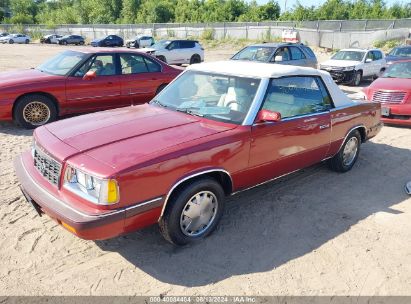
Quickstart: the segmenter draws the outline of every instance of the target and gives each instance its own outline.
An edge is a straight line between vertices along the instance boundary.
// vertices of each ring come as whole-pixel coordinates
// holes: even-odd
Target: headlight
[[[68,165],[65,171],[64,182],[64,188],[65,188],[73,192],[87,200],[95,204],[100,205],[110,205],[115,204],[119,202],[119,189],[116,180],[112,179],[101,179],[86,173]]]
[[[348,67],[344,67],[343,70],[346,71],[351,71],[355,69],[355,66],[350,66]]]

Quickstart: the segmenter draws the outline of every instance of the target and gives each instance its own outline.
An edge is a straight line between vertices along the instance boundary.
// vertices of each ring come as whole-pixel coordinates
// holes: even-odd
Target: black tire
[[[80,41],[79,44],[80,45],[84,45],[85,42],[84,41]]]
[[[63,41],[62,43],[63,45],[67,45],[69,43],[67,41]]]
[[[14,42],[13,38],[12,40],[11,38],[9,41],[9,44],[13,44]]]
[[[353,77],[353,81],[352,79],[351,85],[355,86],[359,86],[361,84],[362,78],[362,71],[355,71]]]
[[[135,43],[134,46],[135,48],[139,49],[140,47],[139,43]]]
[[[27,129],[32,129],[45,124],[57,120],[57,110],[55,105],[51,99],[46,96],[39,94],[32,94],[24,96],[18,100],[14,109],[14,119],[16,123],[23,127]],[[44,119],[37,122],[34,120],[30,121],[30,120],[24,112],[29,111],[26,107],[31,104],[36,104],[41,108],[39,109],[48,111],[47,116],[45,116],[41,113],[44,117]]]
[[[175,245],[184,245],[204,238],[212,233],[220,220],[224,210],[224,192],[220,184],[215,180],[211,178],[203,178],[188,184],[171,196],[167,207],[163,215],[159,222],[161,232],[165,239]],[[181,222],[184,217],[182,215],[183,211],[186,212],[189,208],[188,204],[196,195],[201,193],[204,195],[208,195],[213,194],[216,202],[211,212],[215,212],[212,216],[208,225],[210,226],[203,227],[203,231],[197,235],[188,235],[183,232]]]
[[[157,88],[156,92],[156,96],[157,95],[168,85],[166,84],[162,84]]]
[[[29,44],[30,40],[29,42],[29,39],[26,39],[25,42],[25,44]]]
[[[347,137],[344,143],[337,154],[333,157],[327,161],[327,164],[330,169],[334,171],[343,173],[348,171],[352,169],[358,158],[360,152],[361,140],[361,136],[358,130],[353,130]],[[356,142],[356,146],[357,145],[355,154],[353,156],[352,160],[348,163],[345,162],[344,152],[347,145],[347,143],[351,142],[352,141]]]
[[[167,63],[167,61],[165,57],[161,55],[159,56],[157,56],[157,58],[165,63]]]
[[[198,54],[194,54],[190,59],[190,64],[196,64],[201,63],[201,58]]]

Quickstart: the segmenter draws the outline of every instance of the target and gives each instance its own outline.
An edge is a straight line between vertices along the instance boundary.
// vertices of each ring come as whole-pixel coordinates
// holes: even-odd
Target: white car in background
[[[15,43],[26,44],[30,43],[31,38],[28,36],[24,34],[10,34],[10,35],[3,37],[0,38],[0,43],[7,43],[11,44]]]
[[[204,61],[204,50],[198,41],[190,40],[161,40],[156,43],[150,48],[146,48],[139,51],[144,52],[156,57],[166,63],[179,65],[184,64],[194,64],[199,63]]]
[[[137,48],[143,48],[152,46],[154,43],[154,38],[151,36],[145,36],[139,35],[141,36],[136,36],[134,39],[126,40],[126,47],[128,48],[132,47]]]
[[[378,49],[342,49],[333,55],[331,59],[320,64],[320,69],[329,72],[334,80],[338,83],[345,83],[357,86],[360,84],[363,78],[376,78],[386,69],[386,61],[384,53]]]

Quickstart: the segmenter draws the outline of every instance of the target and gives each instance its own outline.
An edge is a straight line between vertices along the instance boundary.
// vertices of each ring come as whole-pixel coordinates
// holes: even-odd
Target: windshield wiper
[[[162,103],[157,99],[153,99],[152,102],[153,103],[157,104],[162,107],[167,108],[171,107],[167,105]]]
[[[195,107],[188,107],[186,108],[177,108],[174,110],[181,112],[191,115],[196,116],[204,117],[206,115],[203,115],[197,112],[193,111],[193,109],[199,109]]]

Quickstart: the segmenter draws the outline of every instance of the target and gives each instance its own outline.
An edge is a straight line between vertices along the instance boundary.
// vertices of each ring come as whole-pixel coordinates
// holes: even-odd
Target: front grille
[[[61,164],[56,161],[42,151],[37,148],[39,147],[35,147],[33,156],[34,158],[34,165],[40,173],[43,176],[51,183],[58,186],[61,169]]]
[[[373,95],[372,101],[382,103],[400,103],[404,100],[406,93],[407,92],[396,91],[398,92],[388,91],[376,91]]]

